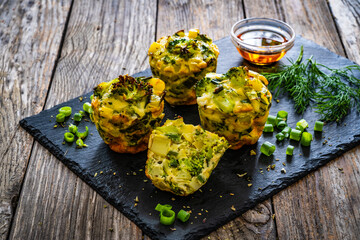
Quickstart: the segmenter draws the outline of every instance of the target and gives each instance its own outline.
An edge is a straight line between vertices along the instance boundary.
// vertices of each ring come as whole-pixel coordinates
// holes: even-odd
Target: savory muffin
[[[199,126],[195,126],[188,124],[184,124],[183,119],[181,118],[174,120],[167,120],[164,125],[155,129],[150,136],[148,154],[148,159],[146,163],[146,175],[156,187],[162,190],[171,192],[177,195],[185,196],[191,194],[196,191],[207,182],[213,170],[217,165],[223,154],[229,146],[225,138],[204,130]]]
[[[151,69],[154,77],[158,77],[165,82],[167,93],[165,97],[166,101],[173,105],[190,105],[196,103],[196,99],[194,85],[208,73],[216,71],[217,62],[217,58],[219,54],[218,48],[206,34],[200,34],[198,29],[192,29],[186,34],[183,29],[171,36],[163,37],[151,45],[148,52]]]
[[[113,151],[121,153],[136,153],[144,150],[147,148],[149,136],[154,127],[158,126],[164,116],[163,112],[164,104],[163,98],[165,93],[165,86],[164,82],[156,78],[135,78],[125,75],[108,82],[104,82],[95,87],[91,106],[93,111],[90,116],[104,142],[109,145]]]
[[[231,149],[240,149],[245,143],[247,145],[256,143],[262,133],[269,111],[271,104],[272,96],[266,86],[268,83],[265,77],[255,72],[247,70],[247,67],[233,67],[225,74],[208,73],[196,86],[196,91],[198,107],[201,123],[204,129],[214,132],[226,138],[231,146]]]

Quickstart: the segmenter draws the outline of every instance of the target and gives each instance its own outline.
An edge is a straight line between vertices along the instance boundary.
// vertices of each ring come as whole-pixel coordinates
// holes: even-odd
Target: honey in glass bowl
[[[289,25],[279,20],[263,18],[253,18],[249,19],[245,19],[238,22],[233,26],[231,33],[231,38],[233,43],[243,58],[254,64],[261,65],[265,65],[273,63],[281,59],[286,53],[293,46],[295,38],[295,32]]]

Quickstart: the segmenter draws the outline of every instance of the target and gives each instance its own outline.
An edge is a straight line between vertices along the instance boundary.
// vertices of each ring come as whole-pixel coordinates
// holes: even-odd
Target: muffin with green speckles
[[[148,52],[151,69],[153,76],[159,78],[165,82],[166,86],[166,93],[165,100],[172,105],[187,105],[196,104],[195,85],[198,81],[204,77],[207,73],[216,71],[217,61],[219,53],[218,47],[213,43],[211,38],[204,34],[200,34],[198,29],[191,29],[187,34],[183,30],[179,31],[173,35],[160,38],[157,42],[152,43]]]

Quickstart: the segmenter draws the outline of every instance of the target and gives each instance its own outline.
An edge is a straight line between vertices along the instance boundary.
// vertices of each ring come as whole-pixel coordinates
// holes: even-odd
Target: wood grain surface
[[[0,239],[5,239],[9,230],[18,199],[34,140],[17,123],[23,118],[38,113],[43,109],[58,53],[61,46],[61,41],[70,7],[70,0],[65,0],[58,3],[52,3],[48,1],[7,1],[0,1],[0,120]]]
[[[154,38],[156,13],[156,5],[147,5],[148,1],[84,1],[74,1],[61,54],[50,89],[49,96],[46,103],[47,108],[90,91],[93,87],[101,82],[113,79],[119,75],[127,73],[131,74],[147,68],[147,50]],[[28,169],[24,184],[10,237],[12,239],[121,239],[141,239],[142,233],[139,228],[104,200],[44,148],[36,143],[31,156]]]
[[[3,159],[0,163],[0,239],[6,239],[10,228],[9,239],[148,239],[139,228],[110,205],[45,149],[36,142],[18,126],[18,120],[89,91],[98,83],[110,80],[120,74],[135,73],[148,67],[147,50],[152,41],[181,29],[197,27],[215,40],[227,36],[232,24],[243,17],[269,17],[283,20],[292,25],[298,34],[360,64],[360,0],[295,0],[270,1],[260,0],[225,1],[207,0],[109,1],[65,0],[58,2],[10,1],[0,1],[0,115],[0,155]],[[357,239],[360,233],[360,148],[359,146],[304,178],[203,239]]]

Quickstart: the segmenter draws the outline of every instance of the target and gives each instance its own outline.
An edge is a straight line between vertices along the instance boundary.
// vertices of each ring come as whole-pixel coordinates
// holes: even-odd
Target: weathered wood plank
[[[360,197],[354,193],[359,192],[359,152],[359,147],[354,150],[345,154],[336,160],[330,163],[274,196],[273,201],[276,218],[277,232],[280,239],[356,239],[359,232],[359,219]],[[346,56],[344,50],[326,1],[282,1],[277,8],[283,10],[283,19],[293,26],[296,32],[304,37],[312,40],[326,47],[340,55]],[[339,28],[346,28],[348,18],[341,21],[339,16],[337,22]],[[358,45],[352,41],[348,51],[358,51]],[[342,39],[346,39],[345,34],[349,32],[348,30],[342,30]],[[358,22],[354,25],[350,25],[350,28],[359,28]],[[344,173],[338,170],[344,168]],[[343,7],[340,11],[347,11]],[[245,4],[247,10],[249,5]],[[353,50],[357,45],[357,49]]]
[[[159,2],[157,31],[156,35],[157,39],[163,36],[172,34],[181,29],[199,28],[203,32],[207,34],[215,40],[228,36],[232,25],[237,21],[244,18],[242,2],[237,1],[172,1],[160,0]],[[204,239],[259,239],[257,238],[271,239],[275,238],[275,221],[271,218],[272,214],[271,200],[268,200],[263,203],[258,205],[255,209],[249,211],[242,216],[229,223],[211,234]]]
[[[46,105],[47,108],[89,91],[100,82],[110,80],[121,74],[131,74],[147,68],[147,49],[154,39],[156,12],[156,4],[152,5],[145,0],[141,1],[90,1],[84,0],[74,2],[63,46]],[[141,239],[142,233],[139,228],[106,202],[88,186],[45,149],[36,142],[30,159],[28,169],[10,237],[16,239]]]
[[[6,239],[14,212],[33,143],[33,139],[19,127],[18,121],[24,117],[40,112],[45,104],[46,96],[60,45],[63,32],[70,7],[71,0],[66,0],[59,2],[45,1],[0,1],[0,110],[0,229],[0,239]]]
[[[335,20],[339,32],[341,37],[342,42],[344,45],[346,54],[348,58],[360,64],[360,0],[345,0],[341,1],[329,0],[329,5]]]

